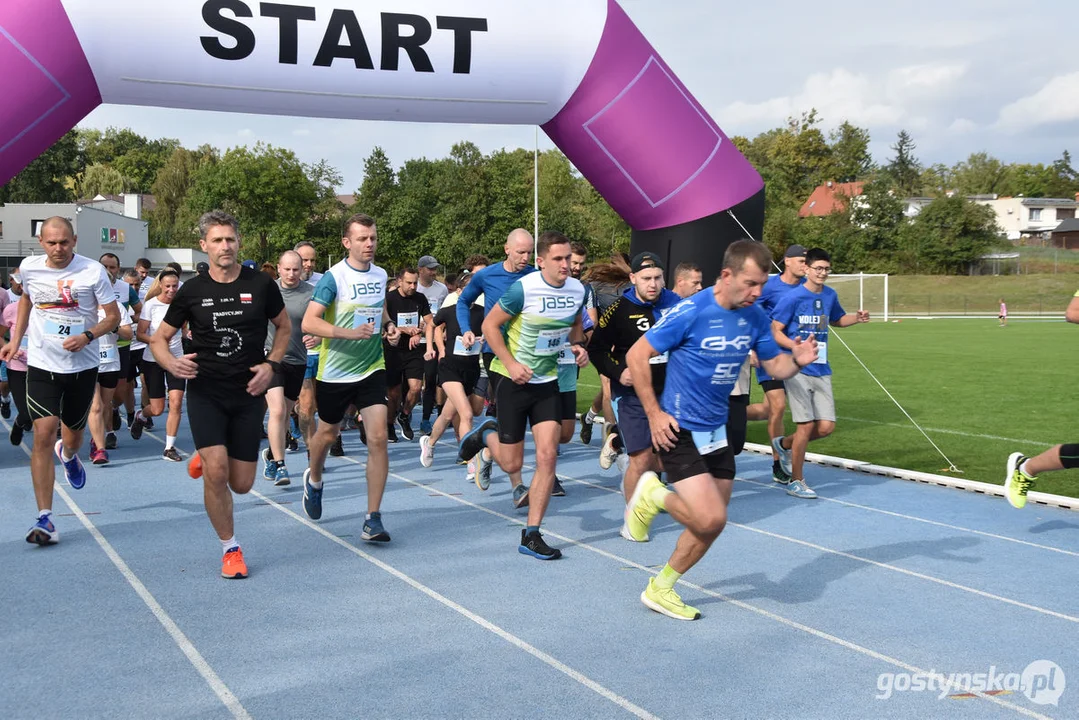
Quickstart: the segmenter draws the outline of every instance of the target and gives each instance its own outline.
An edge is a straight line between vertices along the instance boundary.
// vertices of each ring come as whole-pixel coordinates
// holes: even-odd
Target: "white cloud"
[[[957,118],[948,128],[948,133],[963,134],[977,130],[978,126],[976,123],[966,118]]]
[[[1019,99],[1003,107],[1000,112],[997,124],[1002,130],[1019,131],[1045,124],[1075,120],[1079,120],[1079,71],[1068,74],[1054,77],[1039,90],[1033,94]]]
[[[734,126],[750,124],[773,124],[815,107],[827,125],[833,127],[845,120],[864,126],[895,126],[906,122],[911,128],[927,127],[932,123],[924,115],[913,112],[920,105],[949,91],[966,72],[966,64],[929,63],[893,69],[882,76],[853,72],[843,67],[809,75],[798,94],[771,98],[757,103],[735,102],[722,109],[718,115],[724,123]]]

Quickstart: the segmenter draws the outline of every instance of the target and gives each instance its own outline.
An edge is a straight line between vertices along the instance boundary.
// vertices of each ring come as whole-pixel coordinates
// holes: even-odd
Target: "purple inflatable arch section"
[[[134,97],[129,93],[104,93],[98,88],[112,88],[116,83],[96,75],[87,54],[94,45],[95,68],[103,66],[101,42],[78,37],[75,28],[88,25],[71,22],[76,13],[86,14],[87,0],[6,0],[0,8],[0,90],[6,99],[0,118],[0,182],[6,182],[104,101],[335,117],[476,122],[528,122],[537,123],[633,229],[633,252],[652,250],[667,260],[669,272],[677,262],[696,262],[704,272],[706,283],[718,273],[726,244],[749,233],[758,237],[763,223],[763,180],[686,88],[614,0],[582,0],[603,21],[593,55],[581,72],[562,68],[562,75],[577,83],[565,99],[548,92],[552,100],[536,110],[515,114],[499,111],[485,115],[486,107],[447,110],[443,116],[422,113],[412,118],[408,102],[388,109],[382,100],[371,101],[372,111],[328,103],[324,110],[307,103],[260,105],[247,98],[229,105],[227,85],[214,94],[185,96],[180,92]],[[257,15],[260,4],[251,0],[175,0],[205,21],[208,7],[243,18]],[[484,42],[499,30],[496,20],[468,18],[476,32],[467,35],[474,65],[483,62]],[[461,1],[471,15],[507,15],[503,3]],[[451,83],[465,83],[455,55]],[[279,65],[272,70],[283,75],[296,69]],[[454,31],[455,52],[460,49],[461,32]],[[314,19],[317,8],[313,7],[300,20]],[[440,15],[438,28],[454,25]],[[407,23],[418,16],[393,14]],[[326,4],[327,0],[308,0],[308,5]],[[281,39],[285,42],[285,22],[281,21]],[[534,74],[540,76],[548,69],[537,67]],[[407,51],[406,62],[418,57]],[[399,49],[408,49],[406,36]]]

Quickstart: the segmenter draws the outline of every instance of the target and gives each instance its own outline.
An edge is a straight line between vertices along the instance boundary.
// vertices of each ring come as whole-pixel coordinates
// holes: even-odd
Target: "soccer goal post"
[[[857,310],[867,310],[874,319],[889,320],[889,274],[881,274],[856,273],[857,274],[834,274],[829,276],[828,285],[836,291],[843,307],[849,312]]]

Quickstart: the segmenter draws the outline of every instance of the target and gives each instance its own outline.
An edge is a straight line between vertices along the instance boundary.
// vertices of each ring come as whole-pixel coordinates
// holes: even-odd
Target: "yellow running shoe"
[[[625,526],[632,539],[637,542],[647,542],[650,525],[654,518],[662,509],[651,501],[652,494],[657,488],[662,490],[663,486],[655,472],[647,471],[641,475],[635,490],[626,507],[624,515]]]
[[[649,581],[648,585],[639,598],[645,606],[656,612],[678,620],[685,620],[689,621],[699,619],[701,615],[700,611],[693,607],[686,605],[675,590],[656,587],[654,576]]]
[[[1016,452],[1010,455],[1007,462],[1005,485],[1005,494],[1010,504],[1017,509],[1022,509],[1027,504],[1027,494],[1037,478],[1028,476],[1019,469],[1027,458],[1020,453]]]

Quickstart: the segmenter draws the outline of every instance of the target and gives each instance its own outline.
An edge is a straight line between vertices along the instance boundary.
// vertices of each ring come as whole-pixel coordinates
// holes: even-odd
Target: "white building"
[[[1079,206],[1079,195],[1075,198],[1038,198],[1004,197],[988,200],[979,200],[979,202],[993,209],[997,217],[997,223],[1003,233],[1009,240],[1017,241],[1025,237],[1039,236],[1050,233],[1064,220],[1076,218],[1076,210]]]
[[[69,219],[74,226],[77,238],[76,252],[96,260],[104,253],[111,252],[119,257],[122,269],[132,268],[137,260],[144,257],[150,260],[154,269],[159,269],[171,261],[179,262],[185,273],[193,273],[197,264],[207,260],[206,253],[184,248],[148,248],[148,222],[142,219],[142,197],[137,195],[122,196],[122,206],[117,199],[99,197],[85,203],[35,204],[10,203],[0,206],[0,273],[6,283],[9,269],[17,267],[24,257],[44,253],[37,238],[42,222],[49,217],[60,216]]]

